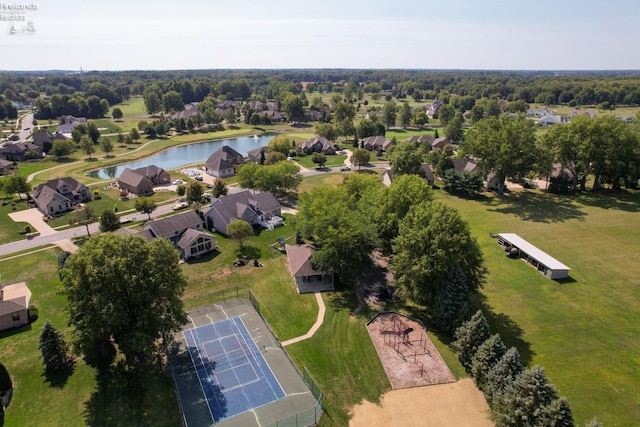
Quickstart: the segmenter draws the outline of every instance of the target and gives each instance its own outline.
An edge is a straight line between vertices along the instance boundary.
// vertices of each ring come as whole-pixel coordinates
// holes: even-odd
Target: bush
[[[30,226],[28,225],[26,226],[25,227],[25,233],[30,233],[32,231]]]
[[[31,323],[35,322],[38,318],[39,317],[37,308],[34,304],[30,304],[28,308],[28,319],[30,323]]]

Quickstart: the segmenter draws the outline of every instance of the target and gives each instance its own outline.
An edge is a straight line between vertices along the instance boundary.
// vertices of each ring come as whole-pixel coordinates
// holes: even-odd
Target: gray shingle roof
[[[206,162],[206,168],[212,170],[219,170],[232,168],[235,164],[236,165],[244,163],[244,157],[234,149],[230,147],[225,145],[219,149],[210,156]]]
[[[177,232],[181,232],[189,228],[202,226],[203,222],[199,215],[193,210],[189,211],[152,221],[144,225],[145,230],[151,230],[156,237],[161,236],[165,236],[172,237]]]
[[[262,212],[271,212],[282,207],[272,193],[268,192],[253,194],[248,190],[242,192],[228,195],[214,200],[211,205],[211,209],[215,210],[224,220],[227,224],[238,218],[242,218],[248,208],[253,215],[254,210],[253,207],[258,206]]]

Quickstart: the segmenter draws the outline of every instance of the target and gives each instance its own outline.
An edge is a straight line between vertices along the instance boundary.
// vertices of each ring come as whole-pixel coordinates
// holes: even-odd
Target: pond
[[[98,170],[88,172],[87,175],[95,178],[112,179],[119,177],[125,168],[135,169],[151,165],[155,165],[167,170],[194,163],[203,163],[217,150],[225,145],[229,146],[245,156],[248,151],[267,145],[276,135],[267,135],[263,136],[252,136],[229,139],[202,142],[174,147],[140,160]]]

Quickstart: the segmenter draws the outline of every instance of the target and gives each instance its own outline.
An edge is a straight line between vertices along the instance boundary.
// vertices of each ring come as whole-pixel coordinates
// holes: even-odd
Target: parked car
[[[184,202],[179,202],[175,204],[172,208],[174,211],[177,210],[179,210],[188,207],[188,203],[183,201]]]
[[[198,175],[193,178],[198,181],[203,181],[203,177],[200,175]]]
[[[183,180],[181,179],[177,179],[171,182],[173,183],[171,184],[176,185],[183,184]]]
[[[341,168],[340,166],[340,171],[349,171],[352,169],[348,166],[342,166]]]

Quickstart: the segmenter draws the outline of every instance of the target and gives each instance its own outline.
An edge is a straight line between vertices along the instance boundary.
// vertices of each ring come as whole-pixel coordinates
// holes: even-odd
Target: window
[[[15,321],[19,321],[20,319],[20,317],[19,313],[15,312],[16,313],[12,313],[12,320]]]

